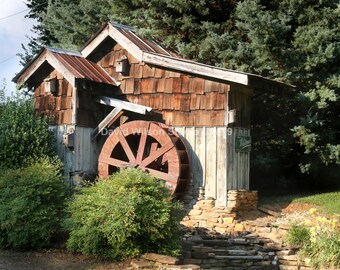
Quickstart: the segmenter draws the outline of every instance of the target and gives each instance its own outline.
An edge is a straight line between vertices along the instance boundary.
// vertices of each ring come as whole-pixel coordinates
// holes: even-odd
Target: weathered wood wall
[[[226,195],[228,190],[245,189],[249,189],[249,167],[250,153],[237,153],[235,150],[235,137],[238,135],[250,135],[249,129],[244,128],[212,127],[176,127],[175,129],[184,137],[189,149],[192,164],[193,182],[193,187],[197,194],[198,187],[205,187],[205,197],[211,197],[216,199],[216,205],[226,206],[227,202],[227,197]]]
[[[73,87],[60,73],[53,69],[47,76],[45,76],[40,84],[35,87],[34,96],[34,106],[36,114],[47,116],[52,120],[52,124],[60,125],[67,124],[71,124],[72,120],[72,103]],[[43,80],[47,78],[57,78],[57,93],[53,94],[45,91],[46,89],[46,82]]]
[[[73,126],[65,125],[58,125],[56,126],[51,126],[50,128],[54,133],[56,141],[57,153],[60,159],[63,161],[64,165],[64,174],[67,179],[70,179],[70,172],[73,172],[74,168],[75,159],[75,155],[74,151],[71,150],[66,147],[63,143],[63,135],[67,133],[71,128],[75,128]]]
[[[57,151],[58,155],[64,163],[64,174],[71,184],[77,184],[73,181],[75,176],[79,175],[83,175],[84,173],[88,176],[93,176],[97,174],[98,168],[98,159],[99,153],[101,149],[101,142],[91,143],[91,134],[93,130],[92,128],[88,128],[70,125],[59,125],[57,126],[52,126],[50,127],[54,132],[57,145]],[[74,143],[75,147],[74,149],[70,149],[63,144],[63,138],[64,134],[68,133],[72,130],[74,130]]]
[[[123,48],[112,40],[111,43],[106,42],[102,47],[97,49],[99,54],[90,55],[90,60],[95,61],[120,83],[119,91],[113,91],[112,94],[134,103],[152,107],[156,113],[160,113],[165,123],[169,125],[178,126],[221,126],[225,125],[225,111],[227,108],[227,104],[229,85],[218,81],[189,75],[162,68],[141,63],[137,60]],[[123,55],[127,56],[130,66],[128,74],[122,75],[116,71],[116,60],[120,59]]]
[[[249,189],[249,153],[237,153],[235,150],[235,135],[249,135],[249,129],[241,128],[215,127],[175,127],[176,131],[180,133],[184,140],[187,144],[190,155],[192,169],[193,185],[193,189],[197,193],[199,187],[205,187],[205,196],[215,198],[217,206],[226,206],[227,202],[227,197],[226,195],[228,190]],[[101,144],[91,142],[90,138],[93,128],[76,127],[75,132],[75,150],[70,150],[62,144],[63,135],[75,127],[74,126],[64,125],[54,126],[57,143],[58,156],[65,162],[65,174],[72,182],[72,175],[79,173],[85,173],[89,175],[97,173],[98,158],[101,148]]]
[[[102,144],[98,141],[91,142],[91,135],[93,131],[93,128],[89,128],[76,126],[75,133],[75,152],[77,153],[75,157],[74,171],[82,171],[87,172],[90,174],[97,174],[98,168],[98,156],[99,156]]]

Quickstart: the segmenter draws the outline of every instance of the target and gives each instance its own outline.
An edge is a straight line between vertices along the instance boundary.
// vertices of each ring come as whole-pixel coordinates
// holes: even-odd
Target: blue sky
[[[30,30],[35,22],[33,20],[25,18],[28,13],[27,7],[24,0],[0,0],[0,79],[1,81],[0,85],[2,85],[2,81],[5,77],[7,84],[7,94],[11,91],[15,90],[15,84],[11,82],[16,73],[20,71],[22,67],[19,62],[20,58],[15,54],[22,52],[21,44],[28,44],[27,34],[30,36],[34,34]],[[11,17],[4,18],[8,16]]]

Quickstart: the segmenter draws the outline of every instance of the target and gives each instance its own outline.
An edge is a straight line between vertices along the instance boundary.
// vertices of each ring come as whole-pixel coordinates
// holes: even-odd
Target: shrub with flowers
[[[321,267],[334,268],[340,266],[340,229],[337,218],[328,218],[319,215],[317,209],[311,208],[305,221],[293,225],[289,231],[287,241],[291,244],[296,244],[303,245],[298,254],[302,257],[310,258],[312,266],[316,268]]]

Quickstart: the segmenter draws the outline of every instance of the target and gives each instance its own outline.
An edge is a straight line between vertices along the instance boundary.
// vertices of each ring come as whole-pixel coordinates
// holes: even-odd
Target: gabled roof
[[[83,79],[106,84],[117,85],[114,79],[103,69],[97,64],[90,61],[86,59],[78,52],[64,50],[52,48],[45,48],[22,70],[13,78],[13,81],[21,85],[29,80],[32,75],[46,62],[50,64],[54,68],[57,70],[74,86],[75,82],[75,79]]]
[[[118,43],[139,61],[154,65],[188,73],[191,74],[204,76],[224,81],[236,83],[252,87],[258,87],[273,88],[273,86],[287,86],[286,84],[273,80],[265,78],[261,76],[207,65],[186,59],[182,58],[176,54],[163,48],[156,40],[148,40],[138,35],[135,30],[127,26],[113,23],[106,23],[101,28],[85,45],[81,52],[86,59],[107,37],[110,37]]]

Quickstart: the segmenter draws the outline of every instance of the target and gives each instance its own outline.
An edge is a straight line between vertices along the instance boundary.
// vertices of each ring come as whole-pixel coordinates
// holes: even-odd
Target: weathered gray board
[[[65,175],[68,179],[72,180],[72,175],[77,174],[81,174],[85,172],[88,174],[97,174],[97,168],[98,158],[100,151],[100,146],[97,142],[91,143],[91,133],[93,132],[93,128],[80,127],[76,126],[76,127],[69,125],[60,125],[51,127],[55,134],[57,145],[57,151],[58,155],[64,162],[64,168]],[[72,129],[74,129],[74,149],[71,150],[63,144],[63,138],[64,134],[68,133]]]
[[[216,199],[216,205],[224,206],[228,203],[226,198],[227,190],[244,189],[249,189],[249,163],[250,153],[239,153],[235,151],[235,136],[240,135],[250,135],[249,129],[241,128],[219,127],[176,127],[175,129],[186,139],[192,163],[193,181],[194,189],[197,190],[201,186],[205,187],[205,197],[211,197]]]
[[[63,135],[67,133],[69,129],[73,127],[72,126],[66,125],[60,125],[56,126],[51,126],[50,128],[54,133],[56,141],[57,155],[58,153],[59,158],[63,161],[64,165],[64,173],[66,178],[69,179],[70,174],[73,170],[74,163],[75,157],[74,151],[69,150],[63,143]]]

